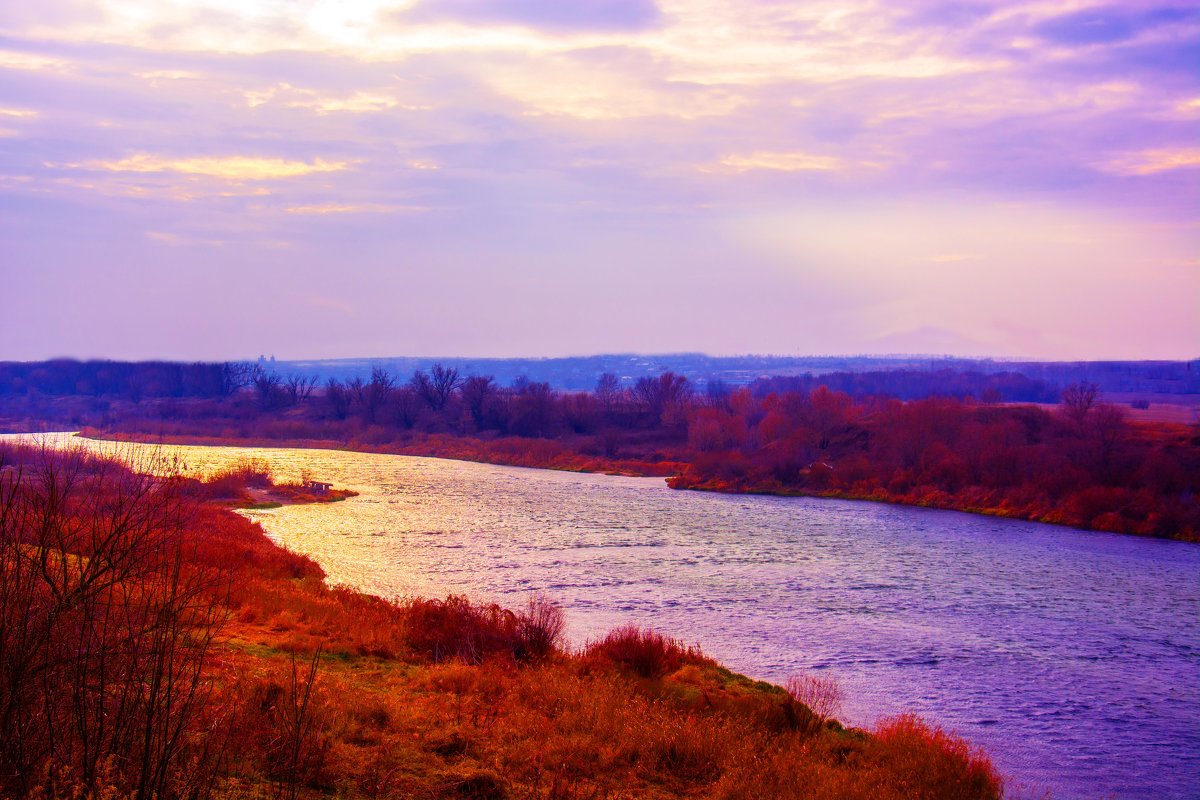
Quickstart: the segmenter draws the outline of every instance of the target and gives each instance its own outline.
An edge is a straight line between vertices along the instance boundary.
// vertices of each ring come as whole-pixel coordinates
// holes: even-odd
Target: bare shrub
[[[833,718],[840,712],[844,697],[842,689],[834,677],[810,674],[791,676],[785,683],[784,688],[795,701],[802,704],[810,710],[821,725]]]
[[[545,595],[537,594],[530,597],[525,609],[517,615],[518,629],[518,659],[523,660],[536,660],[548,657],[561,648],[565,627],[565,615],[562,608]]]

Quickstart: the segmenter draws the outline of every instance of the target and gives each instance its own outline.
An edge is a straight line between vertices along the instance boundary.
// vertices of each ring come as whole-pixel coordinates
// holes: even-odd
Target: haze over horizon
[[[474,358],[603,353],[927,353],[1060,359],[1189,359],[1200,352],[1200,11],[1193,2],[1101,3],[1084,0],[854,2],[722,3],[709,0],[251,0],[49,0],[36,4],[6,3],[0,18],[0,360],[59,356],[225,360],[265,353],[288,359],[451,353]]]

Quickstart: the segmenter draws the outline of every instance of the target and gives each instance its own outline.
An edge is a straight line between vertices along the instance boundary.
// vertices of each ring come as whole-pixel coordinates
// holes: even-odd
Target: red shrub
[[[407,638],[411,647],[436,661],[458,660],[477,665],[490,657],[501,656],[520,661],[536,661],[552,655],[561,645],[564,621],[561,609],[544,598],[534,597],[524,612],[514,612],[494,604],[474,604],[464,596],[452,595],[443,600],[431,599],[417,599],[409,601],[404,608]]]
[[[901,783],[897,788],[903,790],[903,795],[914,800],[966,800],[974,798],[1000,798],[1002,794],[1002,780],[986,756],[963,740],[929,725],[912,715],[903,715],[882,722],[876,731],[872,749],[874,759]]]
[[[699,660],[704,657],[694,648],[686,648],[677,640],[666,637],[654,631],[629,624],[614,629],[598,642],[590,643],[585,650],[585,655],[625,666],[644,677],[655,678],[674,672],[690,660]]]

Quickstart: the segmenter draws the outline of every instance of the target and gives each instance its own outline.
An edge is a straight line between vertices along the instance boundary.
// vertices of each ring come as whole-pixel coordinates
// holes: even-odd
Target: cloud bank
[[[282,357],[432,353],[491,355],[682,349],[718,352],[862,352],[900,343],[942,342],[956,351],[1055,357],[1194,357],[1200,337],[1200,69],[1200,14],[1191,3],[1010,2],[748,2],[616,0],[429,0],[49,1],[13,9],[0,22],[0,229],[6,290],[0,300],[8,359],[60,355],[235,357],[274,351]],[[97,307],[112,311],[109,324],[93,322]]]

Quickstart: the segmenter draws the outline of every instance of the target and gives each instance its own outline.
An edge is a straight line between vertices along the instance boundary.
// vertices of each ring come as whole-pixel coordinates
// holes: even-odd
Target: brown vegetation
[[[1097,402],[1095,387],[1071,387],[1060,410],[973,404],[944,398],[858,402],[846,395],[819,389],[809,395],[771,395],[759,398],[748,392],[734,393],[725,405],[696,410],[689,431],[694,454],[686,468],[670,482],[673,487],[735,492],[789,493],[874,500],[962,510],[1103,530],[1195,541],[1200,534],[1200,430],[1188,427],[1129,423],[1120,407]]]

